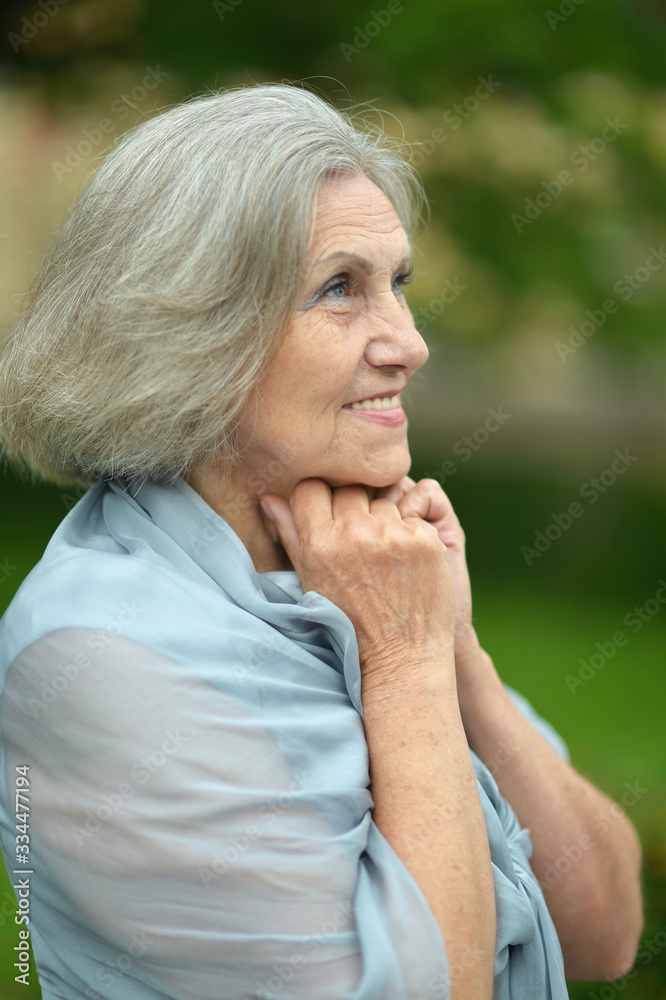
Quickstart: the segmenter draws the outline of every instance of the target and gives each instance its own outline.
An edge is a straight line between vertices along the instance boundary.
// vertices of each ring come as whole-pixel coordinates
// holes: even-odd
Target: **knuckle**
[[[397,505],[391,500],[385,497],[381,497],[373,500],[370,502],[369,507],[371,513],[392,512],[393,510],[397,510]]]
[[[439,537],[437,529],[434,524],[431,523],[422,518],[419,518],[415,526],[417,532],[421,534],[424,538],[435,539],[439,540]]]

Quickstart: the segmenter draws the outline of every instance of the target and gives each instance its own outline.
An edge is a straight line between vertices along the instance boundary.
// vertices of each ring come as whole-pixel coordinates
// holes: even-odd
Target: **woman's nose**
[[[424,365],[430,353],[425,342],[415,326],[408,307],[393,296],[393,305],[371,319],[368,343],[365,350],[365,360],[374,367],[391,366],[404,368],[414,371]]]

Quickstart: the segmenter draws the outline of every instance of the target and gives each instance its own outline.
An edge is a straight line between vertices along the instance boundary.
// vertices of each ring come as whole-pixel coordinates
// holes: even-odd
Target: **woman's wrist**
[[[370,706],[386,704],[396,699],[404,703],[423,696],[456,698],[456,676],[454,651],[452,643],[449,648],[443,647],[437,650],[427,650],[420,654],[412,649],[395,650],[391,651],[383,650],[375,655],[370,654],[364,658],[362,669],[362,700],[365,712]]]
[[[481,714],[492,710],[493,705],[505,701],[508,696],[490,656],[480,645],[475,635],[463,646],[456,644],[455,660],[458,697],[462,717],[468,732],[473,728],[470,723]]]

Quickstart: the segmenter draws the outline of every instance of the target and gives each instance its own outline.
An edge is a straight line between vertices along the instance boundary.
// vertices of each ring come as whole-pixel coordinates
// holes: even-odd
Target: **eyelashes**
[[[414,271],[414,266],[412,265],[404,272],[397,274],[394,279],[394,284],[397,284],[399,286],[405,286],[412,282]]]
[[[347,295],[329,295],[329,293],[334,292],[339,289],[345,292],[351,292],[358,286],[358,280],[347,273],[338,275],[323,286],[317,296],[317,300],[328,296],[333,299],[339,298],[341,301]],[[396,274],[392,281],[393,290],[399,290],[410,283],[413,277],[414,267],[410,266],[406,271]]]

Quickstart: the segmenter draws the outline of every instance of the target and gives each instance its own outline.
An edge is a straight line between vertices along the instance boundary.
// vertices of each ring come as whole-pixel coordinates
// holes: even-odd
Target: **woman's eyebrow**
[[[375,266],[368,260],[356,254],[345,251],[339,251],[319,260],[315,266],[317,268],[324,264],[328,263],[335,260],[345,260],[355,266],[369,275],[375,274]],[[398,264],[396,269],[400,269],[409,265],[411,257],[411,249],[406,252],[406,254]]]

